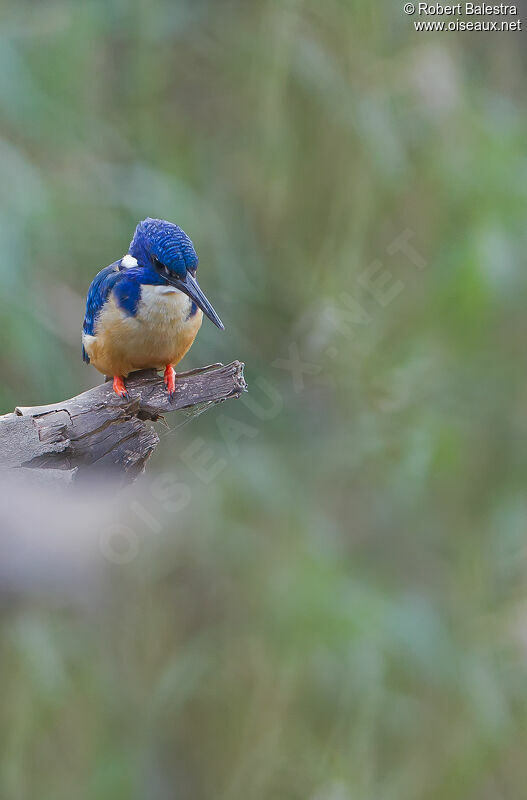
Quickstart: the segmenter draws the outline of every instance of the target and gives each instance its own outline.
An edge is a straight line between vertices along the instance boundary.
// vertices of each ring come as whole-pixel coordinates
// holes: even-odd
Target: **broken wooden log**
[[[45,477],[68,482],[106,471],[120,475],[125,481],[132,481],[141,473],[159,441],[159,437],[151,424],[170,412],[182,412],[186,409],[200,411],[231,398],[237,398],[247,389],[243,374],[243,363],[234,361],[227,365],[217,364],[177,375],[175,397],[170,400],[162,380],[154,369],[135,373],[127,379],[128,399],[119,398],[114,392],[109,381],[68,400],[45,406],[15,408],[14,412],[0,417],[0,469],[23,471],[46,471]]]

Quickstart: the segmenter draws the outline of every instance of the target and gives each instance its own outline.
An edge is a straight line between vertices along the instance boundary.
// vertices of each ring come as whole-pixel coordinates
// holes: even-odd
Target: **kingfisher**
[[[113,389],[119,397],[128,398],[125,380],[132,371],[153,368],[164,371],[164,382],[171,399],[175,394],[175,365],[182,359],[191,346],[202,324],[203,312],[219,329],[224,330],[223,323],[201,289],[196,278],[198,258],[191,240],[178,225],[161,219],[147,218],[137,225],[128,252],[121,258],[99,272],[91,284],[88,292],[82,338],[83,360],[105,375],[113,378]]]

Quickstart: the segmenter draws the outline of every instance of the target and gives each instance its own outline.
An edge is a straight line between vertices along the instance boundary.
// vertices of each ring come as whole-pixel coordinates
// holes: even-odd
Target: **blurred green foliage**
[[[148,488],[144,505],[165,531],[154,537],[131,509],[127,523],[147,534],[133,563],[109,568],[102,609],[89,611],[30,592],[3,607],[0,796],[4,799],[268,800],[481,800],[524,796],[527,737],[526,473],[527,389],[524,366],[527,342],[525,38],[523,34],[417,34],[397,3],[360,0],[227,0],[24,2],[4,4],[0,24],[0,230],[1,398],[3,411],[73,395],[101,379],[79,361],[83,299],[93,274],[125,252],[137,221],[147,215],[175,220],[192,237],[200,258],[200,281],[228,328],[223,336],[206,321],[184,367],[237,358],[245,361],[252,400],[268,407],[271,388],[281,410],[262,420],[243,402],[216,409],[166,436],[150,467],[186,485],[192,499],[181,512],[171,513]],[[200,435],[225,464],[208,484],[180,454]],[[378,260],[390,273],[383,291],[368,284],[366,268]],[[391,245],[407,230],[424,267]],[[297,352],[309,372],[296,377],[281,364]]]

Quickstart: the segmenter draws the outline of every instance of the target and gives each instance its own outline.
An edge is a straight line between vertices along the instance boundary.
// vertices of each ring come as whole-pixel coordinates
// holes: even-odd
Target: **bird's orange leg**
[[[124,380],[122,376],[114,376],[113,381],[113,390],[119,397],[127,399],[129,396],[125,384]]]
[[[174,397],[176,389],[175,384],[176,373],[172,365],[167,365],[165,369],[164,376],[164,382],[171,400]]]

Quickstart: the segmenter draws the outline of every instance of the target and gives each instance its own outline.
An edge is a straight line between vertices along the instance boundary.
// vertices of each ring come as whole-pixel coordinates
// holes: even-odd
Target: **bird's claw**
[[[124,380],[121,376],[114,376],[113,381],[113,390],[120,398],[128,400],[130,399],[128,392],[125,385]]]
[[[167,365],[165,369],[164,376],[164,382],[167,389],[168,395],[171,402],[175,397],[176,393],[176,389],[175,382],[176,374],[174,369],[171,365]]]

